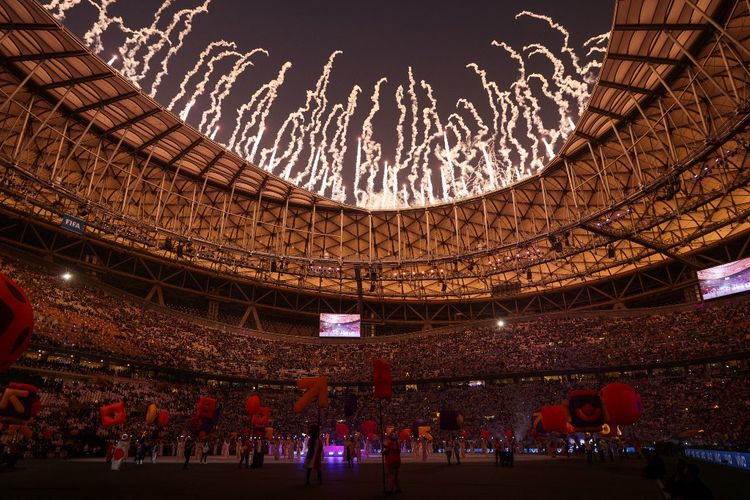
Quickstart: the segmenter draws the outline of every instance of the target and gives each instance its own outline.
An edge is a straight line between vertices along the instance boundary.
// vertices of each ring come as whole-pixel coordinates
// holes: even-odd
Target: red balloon
[[[363,435],[368,436],[371,434],[374,434],[377,430],[377,423],[373,420],[368,420],[364,422],[363,422],[361,426],[361,431]]]
[[[562,405],[555,405],[553,406],[543,406],[541,410],[542,424],[543,429],[547,432],[555,432],[563,434],[567,432],[567,428],[568,418],[565,409]]]
[[[607,385],[602,389],[600,394],[604,406],[607,422],[616,425],[630,425],[636,422],[641,416],[643,412],[643,405],[640,397],[636,390],[630,385],[619,382],[615,382]]]
[[[348,426],[344,423],[336,423],[335,429],[336,433],[339,437],[344,437],[348,435],[350,430]]]
[[[256,395],[253,395],[248,397],[245,403],[245,408],[246,414],[252,417],[255,413],[256,414],[261,405],[261,401],[260,397]]]
[[[484,429],[480,431],[481,438],[485,440],[489,440],[491,437],[491,432],[489,431],[490,430]]]
[[[24,292],[17,284],[0,273],[0,372],[4,371],[17,360],[26,348],[33,332],[33,312],[31,304]]]
[[[169,412],[166,410],[161,410],[157,418],[157,423],[158,427],[164,428],[164,427],[168,426],[170,418]]]

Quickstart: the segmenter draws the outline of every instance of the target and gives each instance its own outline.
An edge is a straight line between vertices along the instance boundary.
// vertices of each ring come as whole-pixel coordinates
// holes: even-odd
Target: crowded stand
[[[278,338],[216,324],[211,326],[165,309],[157,310],[134,298],[95,286],[76,276],[69,281],[43,268],[4,258],[0,270],[27,290],[35,306],[35,347],[65,348],[87,353],[211,374],[221,374],[261,380],[289,380],[323,371],[334,382],[366,382],[370,359],[384,358],[392,364],[394,380],[406,380],[495,375],[506,373],[587,369],[601,367],[650,364],[713,357],[750,351],[750,303],[741,299],[659,312],[594,313],[509,320],[501,327],[496,324],[465,325],[437,332],[336,343],[314,340]]]
[[[40,390],[42,410],[31,425],[32,436],[28,452],[37,456],[70,456],[103,453],[105,440],[114,436],[98,422],[101,405],[122,400],[131,416],[115,433],[149,437],[163,455],[177,455],[188,432],[196,401],[206,394],[220,402],[221,416],[205,441],[214,455],[234,455],[252,424],[242,407],[247,394],[258,394],[272,411],[272,434],[266,443],[269,454],[292,457],[304,447],[303,435],[309,422],[319,418],[328,443],[344,441],[334,430],[343,421],[353,433],[380,411],[368,388],[345,385],[370,381],[372,358],[389,360],[394,378],[403,382],[385,407],[385,423],[395,429],[412,428],[416,419],[433,427],[432,440],[407,439],[403,446],[410,451],[427,446],[433,453],[456,434],[438,430],[439,410],[460,407],[464,419],[461,441],[467,450],[490,449],[489,436],[511,436],[518,450],[559,447],[544,436],[533,436],[530,416],[541,407],[557,402],[572,390],[594,388],[615,375],[603,373],[598,376],[542,376],[546,373],[595,367],[634,366],[684,360],[683,370],[632,371],[616,377],[633,385],[646,403],[647,417],[622,430],[621,444],[668,441],[743,450],[750,448],[748,422],[743,417],[750,400],[750,391],[743,382],[746,365],[733,363],[696,371],[689,361],[723,354],[738,355],[748,350],[748,302],[737,300],[648,314],[641,312],[518,319],[500,325],[469,326],[401,338],[397,336],[346,343],[270,338],[262,333],[215,326],[166,310],[157,311],[136,299],[79,279],[64,280],[47,269],[4,257],[0,271],[25,287],[35,305],[34,344],[53,351],[57,348],[178,368],[200,375],[220,373],[268,383],[193,382],[149,379],[134,370],[127,379],[104,365],[69,363],[64,355],[43,359],[31,350],[8,376],[33,377]],[[335,386],[328,408],[296,414],[292,409],[299,394],[293,387],[270,383],[326,374]],[[151,403],[169,411],[170,427],[157,429],[144,423],[143,417]],[[481,380],[485,375],[511,375],[515,372],[539,372],[538,377]],[[358,443],[363,453],[371,452],[380,442],[362,438]],[[355,411],[344,411],[347,395],[360,395]],[[452,377],[463,381],[429,382]],[[577,335],[575,344],[568,339],[573,330]]]

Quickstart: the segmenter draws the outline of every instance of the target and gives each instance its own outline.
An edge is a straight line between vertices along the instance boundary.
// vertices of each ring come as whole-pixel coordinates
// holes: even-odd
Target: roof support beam
[[[0,30],[15,31],[56,31],[61,28],[56,24],[50,23],[26,23],[8,22],[0,23]]]
[[[156,135],[149,140],[144,143],[136,149],[136,153],[143,150],[158,142],[162,139],[181,128],[184,125],[180,122],[160,133]]]
[[[202,168],[198,174],[199,178],[204,176],[221,158],[225,155],[226,151],[222,150],[210,161]]]
[[[712,28],[707,24],[683,23],[665,23],[643,24],[639,23],[637,24],[615,24],[613,30],[616,31],[662,31],[666,30],[685,31],[702,31]]]
[[[138,95],[138,92],[134,91],[130,91],[110,98],[92,103],[73,110],[73,114],[81,114],[91,110],[104,107],[112,104]]]
[[[626,240],[652,250],[678,262],[682,263],[693,269],[698,269],[702,267],[692,259],[680,255],[675,253],[663,245],[649,241],[637,235],[628,233],[621,233],[607,230],[590,223],[582,223],[580,227],[594,234],[615,240]]]
[[[90,75],[54,82],[37,87],[39,91],[48,91],[53,89],[85,83],[114,77],[114,73],[110,72],[106,72],[102,73],[98,73]]]
[[[628,120],[626,117],[614,112],[593,106],[589,106],[587,109],[590,111],[598,114],[604,116],[624,122]]]
[[[39,53],[22,55],[7,57],[6,61],[11,63],[31,61],[40,61],[52,59],[79,57],[87,56],[88,52],[81,50],[76,51],[66,51],[46,53]]]
[[[682,60],[652,56],[645,56],[633,54],[609,53],[605,57],[608,59],[646,63],[650,63],[660,65],[680,65],[685,63]]]
[[[606,80],[598,80],[598,86],[608,88],[632,92],[634,93],[641,94],[651,95],[655,93],[655,91],[640,87],[610,81]]]
[[[157,108],[155,108],[142,114],[125,121],[105,131],[103,135],[110,135],[117,131],[135,124],[140,121],[148,117],[158,113],[160,110]]]
[[[202,134],[199,138],[183,149],[169,161],[168,166],[172,166],[173,165],[180,160],[189,153],[203,141],[204,137]]]
[[[581,131],[577,130],[576,129],[575,134],[576,135],[590,142],[595,143],[595,144],[600,142],[594,137]]]
[[[247,164],[243,162],[240,166],[236,173],[233,175],[228,184],[233,186],[245,170],[247,166]]]

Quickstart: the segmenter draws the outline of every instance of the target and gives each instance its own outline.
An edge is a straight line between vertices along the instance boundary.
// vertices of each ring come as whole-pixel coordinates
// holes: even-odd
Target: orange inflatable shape
[[[146,425],[152,425],[155,421],[158,415],[158,408],[155,403],[151,403],[147,409],[145,421]]]
[[[311,403],[313,399],[317,398],[319,408],[324,408],[328,406],[328,388],[327,377],[323,376],[317,377],[307,377],[299,379],[297,383],[297,388],[306,391],[295,403],[293,408],[295,413],[300,413]]]
[[[124,402],[120,401],[100,408],[100,413],[102,425],[104,428],[108,428],[125,423],[126,417]]]

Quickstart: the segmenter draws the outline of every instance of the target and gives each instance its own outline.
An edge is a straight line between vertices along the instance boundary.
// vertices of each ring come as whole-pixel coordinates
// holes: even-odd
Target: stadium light
[[[65,281],[70,281],[73,277],[73,275],[69,272],[64,272],[61,276],[61,278]]]
[[[497,326],[501,328],[505,326],[505,321],[501,319],[497,321]]]

